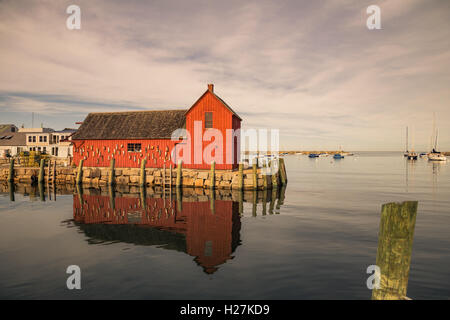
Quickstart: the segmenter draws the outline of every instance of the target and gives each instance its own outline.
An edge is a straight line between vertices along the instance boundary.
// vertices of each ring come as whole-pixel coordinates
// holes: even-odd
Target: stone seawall
[[[244,190],[258,190],[271,189],[273,180],[279,185],[281,184],[280,171],[275,176],[262,174],[262,169],[258,168],[256,172],[256,186],[255,182],[253,169],[245,169],[243,172],[243,186]],[[210,188],[212,171],[206,170],[182,169],[181,186],[186,187]],[[97,168],[83,167],[82,182],[83,186],[97,187],[108,186],[111,169],[107,168]],[[141,170],[137,168],[114,168],[115,184],[119,185],[139,186],[140,182]],[[239,189],[239,171],[229,171],[215,170],[215,183],[214,187],[218,189]],[[55,171],[55,178],[53,182],[53,173],[50,174],[50,181],[55,184],[75,184],[78,169],[70,167],[57,167]],[[39,172],[39,168],[31,167],[33,168],[14,167],[14,183],[34,183],[38,181]],[[146,168],[146,186],[163,186],[163,169],[157,168]],[[0,168],[0,181],[8,181],[9,168]],[[172,186],[176,186],[177,176],[177,170],[172,168]],[[46,183],[48,180],[48,172],[46,167],[44,178]],[[166,179],[170,174],[170,170],[166,168]]]

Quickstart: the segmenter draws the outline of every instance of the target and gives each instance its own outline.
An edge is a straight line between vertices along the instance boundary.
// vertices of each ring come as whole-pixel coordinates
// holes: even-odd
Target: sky
[[[75,122],[82,121],[89,112],[142,110],[188,109],[206,89],[208,83],[214,83],[216,93],[230,105],[243,119],[243,128],[280,129],[280,148],[300,150],[337,150],[341,145],[344,150],[403,150],[405,145],[405,127],[409,126],[410,138],[416,150],[429,150],[434,114],[439,132],[439,149],[450,152],[450,0],[340,0],[249,1],[245,0],[182,0],[125,1],[117,0],[44,0],[38,1],[0,0],[0,123],[13,123],[30,127],[33,112],[36,125],[55,128],[76,127]],[[66,26],[67,6],[77,4],[81,10],[81,30],[69,30]],[[368,6],[374,4],[381,8],[381,30],[369,30],[366,25]]]

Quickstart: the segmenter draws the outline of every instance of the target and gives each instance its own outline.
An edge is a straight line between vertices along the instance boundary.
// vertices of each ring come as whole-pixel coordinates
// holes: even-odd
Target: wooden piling
[[[275,201],[277,197],[277,190],[276,188],[272,188],[271,199],[270,198],[269,214],[273,214],[274,212]]]
[[[113,186],[115,185],[115,160],[113,157],[110,162],[110,167],[109,178],[108,185]]]
[[[53,179],[53,183],[55,186],[56,182],[56,171],[57,163],[55,159],[53,167],[53,177],[52,181]]]
[[[252,166],[253,172],[253,186],[256,191],[258,189],[258,185],[257,181],[258,181],[257,169],[257,165],[255,162]]]
[[[8,181],[8,186],[10,201],[13,202],[15,201],[15,186],[13,182],[14,181]]]
[[[181,187],[182,173],[182,160],[180,160],[178,161],[177,172],[176,183],[176,187],[179,188]]]
[[[243,190],[240,190],[239,193],[239,215],[242,216],[243,214],[243,199],[244,197]]]
[[[143,214],[147,213],[146,212],[146,186],[144,185],[145,186],[140,186],[140,201],[141,207],[143,210]]]
[[[255,190],[257,189],[253,190],[252,208],[252,216],[256,217],[257,215],[257,190]]]
[[[109,185],[108,187],[109,197],[109,201],[110,207],[115,213],[115,190],[113,185]]]
[[[14,160],[15,159],[11,158],[10,163],[8,175],[8,180],[6,181],[10,182],[13,182],[14,180]]]
[[[45,173],[44,175],[45,165],[45,159],[41,159],[40,162],[40,168],[39,172],[38,181],[39,183],[43,183],[44,181],[44,177]]]
[[[76,184],[78,185],[82,183],[83,169],[83,164],[84,160],[82,159],[81,159],[79,164],[76,180]],[[50,167],[51,163],[51,161],[49,164]],[[50,175],[49,176],[50,178]]]
[[[211,166],[211,172],[210,183],[210,187],[213,191],[215,188],[215,161],[212,161]]]
[[[83,215],[83,203],[84,205],[83,198],[83,189],[81,185],[81,184],[76,183],[76,188],[79,199],[80,207]],[[82,159],[81,161],[83,161]]]
[[[213,188],[210,193],[210,205],[211,213],[214,214],[215,214],[215,192]]]
[[[406,295],[407,291],[414,233],[418,203],[417,201],[407,201],[402,203],[387,203],[382,206],[380,224],[376,264],[380,269],[380,287],[372,290],[372,300],[399,300],[408,299]]]
[[[282,185],[286,185],[287,183],[287,178],[285,166],[284,159],[282,158],[280,158],[279,163],[280,168],[279,169],[281,179],[281,183]]]
[[[140,180],[140,187],[145,187],[146,185],[146,171],[145,167],[146,167],[147,158],[144,158],[141,162]]]
[[[243,163],[241,162],[239,163],[239,167],[238,184],[238,188],[239,190],[243,190],[244,185],[243,172]]]
[[[263,193],[262,206],[263,206],[262,210],[262,214],[265,215],[266,215],[267,211],[267,196],[268,190],[266,189],[262,191]]]
[[[51,161],[49,159],[47,169],[47,184],[51,183],[50,182],[51,165]]]
[[[176,193],[177,205],[177,209],[178,213],[181,213],[182,211],[182,188],[176,188]]]
[[[279,203],[280,205],[284,205],[285,196],[286,186],[282,185],[280,189],[279,199]]]
[[[260,172],[262,172],[263,182],[263,190],[267,190],[268,184],[268,183],[267,179],[268,177],[266,173],[267,173],[267,167],[265,162],[263,165],[263,170]]]
[[[275,164],[276,159],[271,160],[272,164],[271,164],[272,182],[272,188],[275,189],[278,187],[278,180],[279,164]],[[275,168],[274,170],[275,166],[277,168],[276,172],[274,172]]]
[[[38,186],[39,190],[40,200],[43,202],[45,202],[45,190],[44,183],[45,182],[42,181],[38,182]]]

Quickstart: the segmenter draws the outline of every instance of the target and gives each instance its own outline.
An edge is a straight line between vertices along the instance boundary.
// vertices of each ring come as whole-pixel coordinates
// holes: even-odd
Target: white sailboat
[[[435,116],[434,114],[433,121],[433,129],[432,140],[434,140],[434,144],[431,152],[427,154],[429,162],[430,161],[446,161],[447,159],[447,157],[442,153],[438,151],[437,151],[438,131],[436,128],[435,121]]]

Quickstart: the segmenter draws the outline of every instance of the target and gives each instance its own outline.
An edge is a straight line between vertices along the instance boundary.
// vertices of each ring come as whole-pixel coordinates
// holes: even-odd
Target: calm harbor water
[[[200,190],[183,190],[183,194],[164,197],[152,189],[142,192],[137,188],[130,190],[59,190],[55,193],[36,187],[16,185],[14,194],[6,185],[0,188],[0,299],[90,298],[99,299],[133,298],[144,299],[371,299],[372,291],[367,288],[367,266],[376,264],[381,205],[388,202],[418,201],[407,290],[407,296],[413,299],[450,299],[450,163],[431,163],[423,159],[408,163],[400,153],[366,153],[339,160],[328,158],[309,159],[305,156],[286,156],[286,163],[289,181],[286,189],[276,193],[250,192],[243,194],[219,191],[213,196]],[[82,273],[81,290],[67,290],[66,285],[68,265],[79,265]]]

